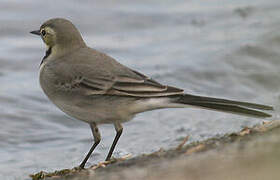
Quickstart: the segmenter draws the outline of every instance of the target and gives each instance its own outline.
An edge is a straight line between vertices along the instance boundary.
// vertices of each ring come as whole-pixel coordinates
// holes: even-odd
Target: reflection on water
[[[119,1],[94,2],[60,1],[55,3],[51,1],[39,2],[30,0],[23,2],[18,0],[10,1],[5,0],[0,3],[0,108],[0,179],[21,179],[29,174],[40,170],[51,171],[56,169],[73,167],[78,165],[90,147],[92,142],[90,128],[85,123],[69,118],[49,102],[41,90],[38,83],[38,66],[44,54],[44,47],[40,39],[27,33],[37,28],[46,20],[52,17],[63,17],[71,19],[81,31],[88,45],[109,54],[128,66],[153,77],[160,82],[180,87],[191,93],[235,99],[239,100],[278,105],[278,92],[280,84],[279,51],[280,42],[279,23],[279,3],[272,1],[258,0],[253,3],[239,0],[228,3],[217,0],[209,2],[201,1],[143,1],[133,2],[125,0]],[[190,135],[190,142],[238,130],[244,126],[250,126],[263,120],[196,109],[169,109],[144,113],[139,115],[132,121],[124,124],[124,132],[117,147],[116,156],[131,153],[135,155],[156,150],[161,147],[168,148],[179,143],[184,136]],[[102,141],[89,162],[94,163],[105,158],[115,134],[114,128],[110,125],[101,126]]]

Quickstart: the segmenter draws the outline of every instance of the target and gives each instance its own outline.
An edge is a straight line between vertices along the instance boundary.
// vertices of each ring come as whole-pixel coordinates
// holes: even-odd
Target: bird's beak
[[[30,32],[32,34],[38,35],[41,35],[40,30],[35,30]]]

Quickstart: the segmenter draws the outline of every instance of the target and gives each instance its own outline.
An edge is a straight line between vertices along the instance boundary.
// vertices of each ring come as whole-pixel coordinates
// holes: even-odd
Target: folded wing
[[[113,76],[115,77],[110,76],[96,77],[92,78],[83,77],[79,85],[86,89],[87,95],[101,94],[114,95],[126,96],[141,97],[157,97],[183,94],[183,90],[174,87],[163,85],[147,77],[146,76],[135,71],[132,71],[138,76],[127,76],[123,75],[119,76]]]

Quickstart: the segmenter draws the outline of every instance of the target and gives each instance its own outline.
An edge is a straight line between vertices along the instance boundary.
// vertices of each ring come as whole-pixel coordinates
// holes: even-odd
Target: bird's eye
[[[44,37],[46,35],[46,31],[43,29],[41,32],[41,33]]]

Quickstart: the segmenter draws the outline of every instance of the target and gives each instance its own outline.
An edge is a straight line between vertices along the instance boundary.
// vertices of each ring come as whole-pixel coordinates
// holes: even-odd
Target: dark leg
[[[91,123],[90,125],[94,139],[94,143],[88,153],[83,161],[80,165],[79,167],[83,169],[87,161],[94,150],[99,143],[100,143],[101,137],[98,129],[96,123]]]
[[[108,154],[106,158],[106,161],[109,161],[111,157],[117,143],[122,133],[123,129],[122,125],[118,122],[117,122],[114,124],[115,128],[116,132],[117,132],[112,145]]]

